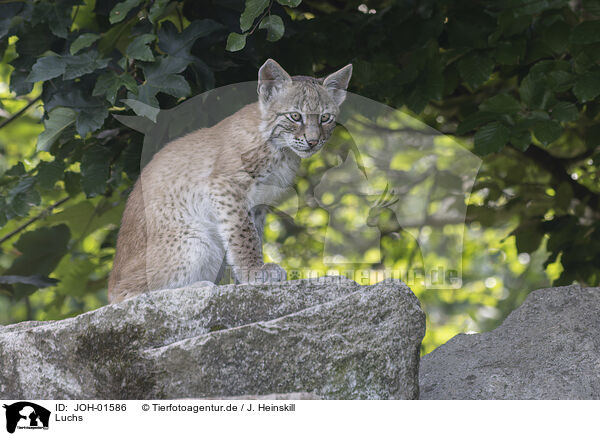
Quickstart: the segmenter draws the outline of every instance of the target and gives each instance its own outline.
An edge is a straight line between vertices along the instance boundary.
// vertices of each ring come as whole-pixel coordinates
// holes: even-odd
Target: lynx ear
[[[288,82],[292,80],[290,76],[277,62],[272,59],[268,59],[261,67],[258,74],[258,84],[257,91],[260,98],[266,101],[273,95],[273,93],[281,89]]]
[[[341,69],[331,74],[324,79],[323,85],[328,91],[331,96],[338,106],[342,104],[346,97],[346,92],[352,73],[352,64],[349,64]]]

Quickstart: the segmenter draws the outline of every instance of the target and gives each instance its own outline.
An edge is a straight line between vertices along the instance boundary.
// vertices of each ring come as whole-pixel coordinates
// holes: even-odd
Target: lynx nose
[[[318,139],[313,139],[309,140],[305,135],[305,139],[309,147],[311,147],[311,148],[317,145],[318,143]]]

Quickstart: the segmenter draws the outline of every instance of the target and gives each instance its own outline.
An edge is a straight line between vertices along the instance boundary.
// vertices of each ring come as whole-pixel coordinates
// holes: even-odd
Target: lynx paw
[[[256,269],[252,269],[245,271],[245,272],[242,282],[251,283],[261,283],[276,282],[285,281],[287,278],[287,273],[282,267],[277,264],[273,263],[266,263],[260,268]]]

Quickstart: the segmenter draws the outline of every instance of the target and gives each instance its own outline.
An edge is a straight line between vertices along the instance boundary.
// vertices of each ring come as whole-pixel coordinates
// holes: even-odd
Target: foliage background
[[[106,304],[106,284],[121,214],[130,188],[138,175],[143,135],[117,122],[111,114],[155,116],[153,108],[170,109],[193,95],[224,85],[253,79],[266,57],[274,58],[293,74],[325,75],[352,61],[354,68],[351,91],[404,111],[461,142],[484,159],[469,204],[463,256],[463,285],[460,290],[430,291],[414,286],[428,314],[428,330],[422,350],[426,353],[459,332],[494,329],[533,289],[553,284],[597,285],[600,280],[600,184],[599,179],[600,152],[600,1],[532,0],[485,1],[429,0],[318,1],[314,0],[228,0],[224,1],[114,0],[0,0],[0,323],[65,318]],[[272,224],[279,219],[271,215],[265,238],[289,253],[302,253],[310,242],[292,226]],[[409,251],[394,250],[393,243],[384,261],[387,267],[405,267],[411,262]],[[319,227],[319,212],[306,206],[298,214]],[[303,172],[319,171],[326,154],[304,164]],[[299,260],[290,256],[284,267],[296,268]],[[324,268],[315,260],[305,259],[314,269]],[[307,191],[300,178],[299,192]]]

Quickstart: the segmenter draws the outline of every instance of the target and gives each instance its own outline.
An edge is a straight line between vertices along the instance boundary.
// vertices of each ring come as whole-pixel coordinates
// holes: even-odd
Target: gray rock
[[[0,398],[92,399],[213,398],[266,395],[305,392],[316,398],[418,398],[419,349],[425,326],[425,318],[417,299],[403,282],[389,280],[374,286],[362,287],[347,279],[327,278],[316,281],[303,280],[267,285],[236,285],[204,287],[192,287],[154,292],[69,319],[59,321],[22,323],[0,328]]]
[[[423,358],[420,371],[421,399],[600,399],[600,288],[582,288],[577,285],[537,290],[531,293],[521,307],[510,314],[501,326],[491,332],[469,335],[458,335]]]

